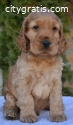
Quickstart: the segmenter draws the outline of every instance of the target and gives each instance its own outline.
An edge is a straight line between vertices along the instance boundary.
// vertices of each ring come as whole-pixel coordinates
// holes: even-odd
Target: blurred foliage
[[[22,13],[21,11],[18,15],[17,12],[8,12],[10,13],[6,12],[5,11],[5,7],[11,7],[11,5],[15,6],[16,7],[26,7],[26,6],[28,7],[37,6],[41,7],[41,5],[48,8],[55,7],[60,7],[65,6],[69,3],[65,0],[41,0],[37,1],[39,0],[33,0],[35,1],[31,0],[27,1],[28,0],[1,0],[0,3],[0,68],[2,68],[4,75],[4,84],[7,80],[6,77],[8,72],[8,68],[15,63],[16,60],[18,56],[21,52],[18,49],[16,44],[16,40],[21,27],[22,23],[24,19],[28,14],[29,13],[22,14]],[[63,74],[62,78],[63,84],[66,80],[69,81],[71,83],[73,79],[72,75],[73,73],[71,70],[70,72],[70,67],[68,66],[64,66]],[[56,13],[60,18],[62,21],[64,28],[64,32],[67,32],[68,31],[67,27],[69,23],[69,19],[68,18],[64,12],[58,12],[60,13]],[[63,55],[64,62],[67,63],[67,61],[65,55]],[[67,93],[65,89],[64,88],[63,90],[63,94],[65,94],[64,91],[65,90],[66,94]],[[73,93],[70,92],[70,96],[72,94],[73,96]],[[68,94],[69,96],[69,93]]]
[[[67,81],[69,84],[73,84],[73,71],[71,70],[71,66],[69,65],[67,65],[67,60],[65,54],[62,55],[62,56],[64,64],[65,64],[63,68],[62,76],[62,80],[63,84],[62,83],[63,88],[62,86],[63,95],[73,96],[73,90],[69,87],[64,87],[64,83]]]

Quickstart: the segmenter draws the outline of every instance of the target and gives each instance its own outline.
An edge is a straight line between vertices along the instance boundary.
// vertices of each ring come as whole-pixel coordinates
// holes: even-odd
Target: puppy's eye
[[[53,27],[53,31],[56,31],[58,29],[55,27]]]
[[[37,30],[39,29],[39,25],[38,27],[37,25],[33,27],[36,31]]]

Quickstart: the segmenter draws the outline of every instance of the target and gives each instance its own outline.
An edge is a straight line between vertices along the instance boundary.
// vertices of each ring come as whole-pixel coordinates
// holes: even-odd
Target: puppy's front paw
[[[20,116],[20,120],[21,122],[32,123],[37,121],[37,116],[35,115],[30,115],[26,116]]]
[[[60,115],[56,114],[58,115],[54,114],[56,115],[51,115],[50,117],[50,121],[55,122],[62,122],[66,120],[66,118],[65,114],[58,114]]]
[[[13,120],[18,119],[18,114],[16,109],[12,107],[11,108],[5,109],[4,112],[5,117],[9,120]]]

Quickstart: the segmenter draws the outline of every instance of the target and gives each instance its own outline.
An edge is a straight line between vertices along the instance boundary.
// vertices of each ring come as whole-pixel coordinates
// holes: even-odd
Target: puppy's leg
[[[13,120],[18,118],[18,109],[15,104],[16,100],[14,97],[15,96],[13,96],[9,93],[7,91],[6,96],[6,100],[3,107],[3,112],[6,118],[9,119]]]
[[[16,89],[17,93],[17,105],[20,109],[20,121],[23,122],[31,122],[29,123],[33,122],[36,122],[37,120],[37,116],[34,109],[34,100],[31,94],[31,89],[29,85],[30,84],[25,83],[25,82],[23,79],[22,82],[21,80],[19,84],[18,82],[18,85]]]
[[[66,120],[66,117],[64,113],[64,109],[62,101],[62,84],[60,80],[56,80],[55,82],[54,80],[52,91],[50,95],[50,120],[54,122],[61,122]]]

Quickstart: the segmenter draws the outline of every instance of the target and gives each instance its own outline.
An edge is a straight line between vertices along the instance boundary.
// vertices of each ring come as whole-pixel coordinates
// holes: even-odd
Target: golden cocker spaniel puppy
[[[20,111],[20,121],[25,122],[36,122],[37,120],[37,114],[38,116],[40,110],[46,109],[50,109],[49,118],[51,121],[56,122],[60,122],[66,120],[66,115],[65,117],[62,99],[62,84],[61,79],[63,67],[63,62],[61,57],[59,56],[63,53],[66,46],[66,42],[63,34],[63,30],[61,22],[59,18],[52,12],[31,12],[24,21],[18,37],[17,42],[19,47],[22,51],[22,54],[19,56],[17,61],[15,65],[11,67],[9,75],[8,82],[5,87],[4,91],[4,95],[6,100],[4,104],[3,110],[4,114],[7,119],[17,119],[18,117],[18,107]]]

